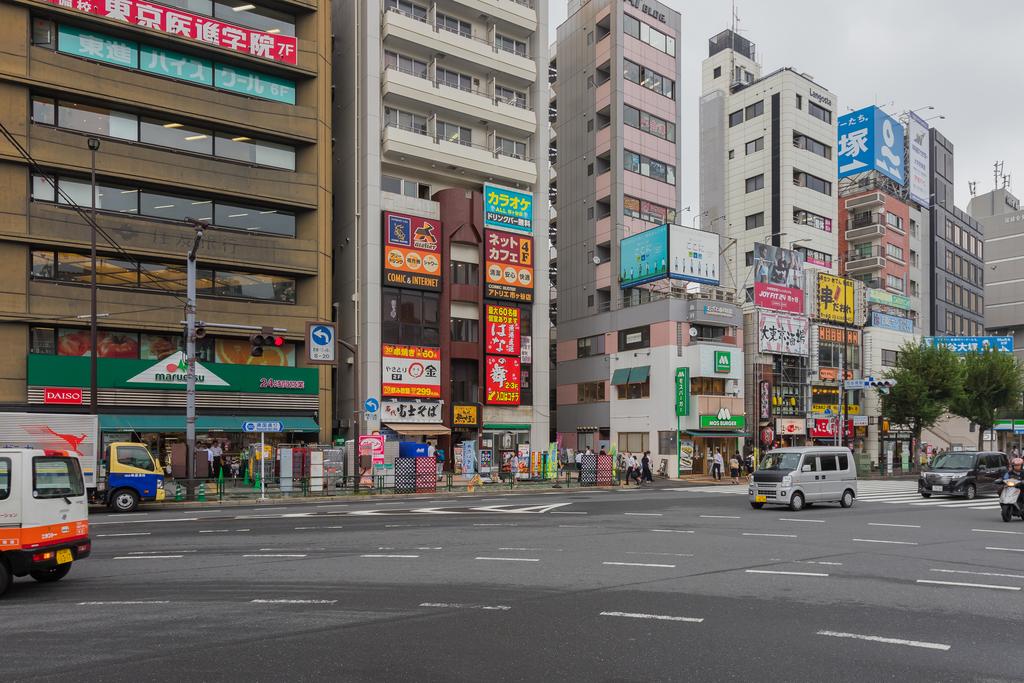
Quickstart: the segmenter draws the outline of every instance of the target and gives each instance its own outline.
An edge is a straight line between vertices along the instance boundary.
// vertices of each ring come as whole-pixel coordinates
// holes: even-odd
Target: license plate
[[[72,553],[70,549],[63,549],[57,551],[56,560],[58,564],[67,564],[72,562],[73,558]]]
[[[931,487],[932,491],[936,491],[940,492],[943,491],[943,487],[940,485],[934,485]]]
[[[763,495],[756,495],[755,498],[755,502],[758,503],[764,503],[767,501],[767,497]]]

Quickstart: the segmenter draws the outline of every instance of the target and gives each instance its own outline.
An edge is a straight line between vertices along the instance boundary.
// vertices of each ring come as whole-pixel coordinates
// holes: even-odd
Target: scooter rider
[[[1020,482],[1024,482],[1024,459],[1017,457],[1011,461],[1011,468],[1003,475],[1003,481],[1016,480]]]

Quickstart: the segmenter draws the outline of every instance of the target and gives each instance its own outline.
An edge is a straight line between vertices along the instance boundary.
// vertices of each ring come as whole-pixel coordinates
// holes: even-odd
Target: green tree
[[[920,446],[922,429],[931,427],[959,401],[963,390],[964,367],[955,353],[946,348],[926,346],[918,342],[908,342],[900,348],[896,367],[886,374],[887,378],[896,380],[896,384],[889,393],[882,395],[882,414],[894,422],[912,425],[916,445]]]
[[[992,429],[998,412],[1021,405],[1021,395],[1024,390],[1024,380],[1020,363],[1012,353],[990,351],[970,353],[962,358],[964,373],[962,396],[951,405],[951,412],[969,420],[978,426],[978,449],[982,449],[984,432]]]

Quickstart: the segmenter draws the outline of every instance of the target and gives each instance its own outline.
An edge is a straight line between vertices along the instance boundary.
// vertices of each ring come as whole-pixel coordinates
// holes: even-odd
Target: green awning
[[[740,438],[749,437],[749,435],[742,431],[722,430],[694,429],[688,429],[683,432],[691,436],[708,437],[719,437]]]
[[[643,383],[648,381],[650,369],[650,366],[638,366],[640,367],[635,367],[630,370],[629,379],[629,384],[638,383]]]
[[[100,414],[100,431],[119,432],[185,432],[185,415],[142,415],[120,414],[112,415]],[[310,417],[240,416],[219,416],[199,415],[196,419],[196,428],[198,432],[212,431],[241,432],[244,421],[270,420],[282,422],[284,432],[320,432],[319,425]]]
[[[614,371],[611,384],[614,386],[628,384],[631,371],[631,368],[619,368]]]

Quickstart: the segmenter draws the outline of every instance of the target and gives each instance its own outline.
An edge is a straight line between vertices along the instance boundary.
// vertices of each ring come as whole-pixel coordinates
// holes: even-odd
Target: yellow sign
[[[474,405],[453,405],[453,426],[467,426],[471,427],[478,425],[478,406]]]
[[[854,288],[851,280],[826,273],[819,272],[817,285],[818,317],[824,320],[849,324],[854,324]]]
[[[830,414],[833,415],[838,416],[839,412],[839,406],[836,404],[812,404],[812,412],[816,414],[825,414],[827,410],[831,411]],[[846,415],[856,415],[860,414],[860,406],[856,404],[851,405],[847,403],[846,410]]]

